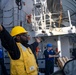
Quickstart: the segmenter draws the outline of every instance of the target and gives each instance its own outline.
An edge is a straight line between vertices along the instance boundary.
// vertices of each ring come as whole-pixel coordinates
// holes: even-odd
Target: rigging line
[[[4,9],[9,1],[6,0],[6,1],[3,8],[1,9]]]
[[[13,17],[13,13],[8,17],[2,17],[5,18],[9,18]]]
[[[76,15],[76,12],[75,12],[70,16],[72,16]]]
[[[8,10],[4,10],[2,11],[7,12],[13,10],[13,8],[12,8]]]
[[[22,4],[21,0],[16,0],[16,4],[17,4],[19,10],[23,9],[22,8]]]
[[[76,5],[75,5],[69,0],[65,0],[74,6],[75,8],[76,6]],[[72,1],[76,4],[73,0]]]
[[[14,22],[13,21],[8,24],[3,24],[6,25],[10,25]]]
[[[65,4],[62,5],[70,9],[74,12],[74,10],[72,8]],[[71,0],[67,1],[67,0],[66,1],[71,4],[75,7],[76,7],[72,2],[69,1]]]
[[[66,19],[67,21],[68,17],[63,17],[62,20],[65,20]],[[76,12],[74,12],[74,13],[69,16],[71,16],[76,15]],[[56,20],[54,21],[56,21],[60,20],[58,19]]]
[[[76,0],[72,0],[73,1],[76,5]]]
[[[7,12],[14,9],[15,8],[19,8],[17,7],[13,7],[8,10],[4,10],[2,11]]]
[[[62,21],[62,4],[61,0],[60,1],[60,11],[59,22],[59,29]]]
[[[17,14],[18,12],[17,16],[17,20],[18,20],[17,24],[19,24],[19,10],[17,10]]]
[[[23,12],[27,15],[29,14],[27,13],[26,13],[23,9],[22,12]]]
[[[73,12],[75,12],[72,8],[67,5],[64,4],[64,6],[71,10]]]
[[[75,1],[71,0],[74,1],[72,2],[70,0],[66,0],[67,2],[71,4],[75,7],[76,7],[76,4],[75,6],[76,3],[74,5],[73,3]],[[65,6],[72,10],[74,12],[72,9],[72,8],[65,4],[62,5]]]

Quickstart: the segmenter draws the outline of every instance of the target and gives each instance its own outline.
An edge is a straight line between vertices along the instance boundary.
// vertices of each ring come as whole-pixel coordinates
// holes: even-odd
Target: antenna
[[[69,19],[70,27],[72,27],[71,19],[69,9],[68,11],[68,15]]]

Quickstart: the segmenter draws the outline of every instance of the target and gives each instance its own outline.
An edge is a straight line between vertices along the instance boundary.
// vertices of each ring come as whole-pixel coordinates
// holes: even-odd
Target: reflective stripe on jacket
[[[31,48],[27,48],[22,45],[23,44],[17,43],[18,47],[20,51],[20,58],[18,60],[14,60],[10,58],[11,59],[10,63],[11,69],[11,75],[38,75],[38,69],[35,58],[31,50],[29,49]]]

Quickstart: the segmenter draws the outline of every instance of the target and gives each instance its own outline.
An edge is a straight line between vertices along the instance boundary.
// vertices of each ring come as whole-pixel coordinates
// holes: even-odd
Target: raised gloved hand
[[[41,42],[41,38],[39,37],[35,37],[36,42],[40,43]]]
[[[3,29],[1,25],[0,24],[0,33]]]

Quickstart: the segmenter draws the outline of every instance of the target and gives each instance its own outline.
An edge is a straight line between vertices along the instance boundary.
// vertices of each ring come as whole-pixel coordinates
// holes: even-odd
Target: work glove
[[[3,29],[1,25],[0,24],[0,33]]]
[[[41,42],[41,38],[39,37],[35,37],[35,41],[39,43]]]

